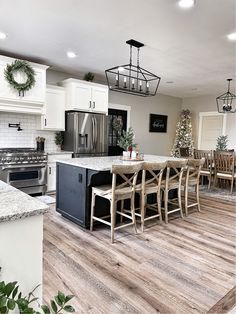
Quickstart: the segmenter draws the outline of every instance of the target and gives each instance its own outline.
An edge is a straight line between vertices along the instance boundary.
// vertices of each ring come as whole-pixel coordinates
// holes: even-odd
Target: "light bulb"
[[[182,8],[189,8],[193,6],[195,4],[195,0],[179,0],[178,5]]]

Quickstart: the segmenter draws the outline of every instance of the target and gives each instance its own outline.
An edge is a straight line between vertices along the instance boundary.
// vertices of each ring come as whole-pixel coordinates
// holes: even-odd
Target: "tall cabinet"
[[[108,87],[105,85],[73,79],[66,79],[59,84],[66,88],[66,110],[77,110],[82,111],[102,113],[107,114],[108,112]]]

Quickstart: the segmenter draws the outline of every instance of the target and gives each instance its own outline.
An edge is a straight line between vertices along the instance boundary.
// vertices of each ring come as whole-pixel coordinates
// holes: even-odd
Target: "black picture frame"
[[[167,131],[167,122],[168,116],[164,115],[150,114],[149,125],[149,132],[155,132],[166,133]]]

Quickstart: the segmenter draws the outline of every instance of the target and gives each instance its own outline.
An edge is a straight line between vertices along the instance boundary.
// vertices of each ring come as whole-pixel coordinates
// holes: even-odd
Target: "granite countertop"
[[[98,171],[110,171],[112,167],[112,165],[120,165],[127,164],[131,165],[143,162],[143,161],[125,161],[121,160],[119,156],[109,156],[107,157],[90,157],[72,158],[65,160],[58,160],[57,162],[80,167]],[[149,162],[163,162],[169,160],[176,160],[176,158],[168,156],[146,155],[145,154],[144,159],[145,162],[151,161]],[[180,160],[179,157],[178,160]]]
[[[11,186],[7,184],[0,180],[0,223],[3,222],[21,219],[30,216],[39,215],[45,213],[49,207],[45,204],[38,200]]]
[[[70,151],[47,151],[45,152],[49,155],[54,155],[67,154],[71,154],[74,152]]]

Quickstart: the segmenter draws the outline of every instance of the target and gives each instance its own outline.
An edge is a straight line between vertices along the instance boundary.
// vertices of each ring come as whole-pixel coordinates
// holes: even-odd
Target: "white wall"
[[[192,113],[193,130],[195,147],[197,147],[198,130],[199,120],[199,112],[208,112],[212,111],[217,112],[216,97],[219,95],[208,95],[206,96],[195,97],[189,98],[184,98],[182,102],[182,109],[188,108]],[[232,148],[236,149],[236,113],[232,114],[225,114],[227,115],[226,122],[226,134],[229,137],[228,148]]]
[[[109,92],[109,103],[125,105],[131,106],[131,125],[134,129],[137,144],[139,144],[141,151],[146,154],[169,155],[174,141],[176,126],[181,108],[182,100],[179,98],[158,94],[154,97],[142,97],[116,92]],[[168,115],[167,133],[149,133],[149,113],[165,115]],[[71,75],[61,72],[47,70],[47,83],[51,84],[55,84],[59,81],[71,77]]]
[[[12,113],[8,113],[0,112],[0,148],[13,147],[19,147],[36,148],[36,142],[35,138],[38,136],[45,138],[45,151],[56,151],[57,147],[54,141],[54,131],[44,131],[40,130],[40,121],[41,117],[37,115],[32,115]],[[10,123],[18,123],[21,122],[21,127],[24,131],[19,131],[15,128],[9,128],[8,125]]]

